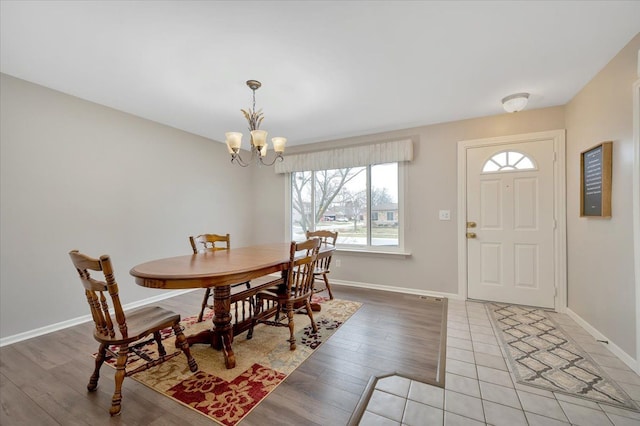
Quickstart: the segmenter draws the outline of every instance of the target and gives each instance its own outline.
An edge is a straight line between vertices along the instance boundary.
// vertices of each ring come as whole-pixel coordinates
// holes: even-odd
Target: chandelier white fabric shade
[[[520,111],[525,108],[528,102],[529,93],[517,93],[508,96],[502,99],[503,109],[504,107],[505,111],[511,113]]]

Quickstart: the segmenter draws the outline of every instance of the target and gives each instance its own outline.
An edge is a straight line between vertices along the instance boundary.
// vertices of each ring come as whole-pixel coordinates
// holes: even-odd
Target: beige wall
[[[632,205],[633,141],[632,100],[632,85],[637,78],[638,54],[640,47],[640,35],[637,35],[604,69],[566,105],[567,153],[567,215],[568,237],[568,307],[606,336],[628,354],[634,357],[636,353],[634,259]],[[612,217],[608,219],[579,218],[580,173],[580,153],[603,141],[613,141]]]
[[[269,243],[280,241],[285,241],[286,232],[285,227],[285,200],[286,180],[285,175],[275,174],[273,167],[254,167],[250,191],[251,197],[252,210],[249,215],[249,220],[252,222],[245,225],[252,225],[254,233],[252,236],[252,242],[256,244]],[[268,155],[270,159],[273,153]]]
[[[556,107],[447,123],[360,137],[332,141],[292,148],[290,153],[410,137],[414,142],[415,159],[407,167],[407,178],[405,224],[405,249],[413,255],[406,258],[402,257],[366,254],[340,253],[334,257],[342,260],[340,268],[332,267],[332,275],[334,279],[391,287],[411,289],[420,292],[458,293],[457,240],[457,141],[560,129],[564,129],[564,107]],[[438,210],[451,210],[451,221],[439,221]]]
[[[135,264],[152,259],[190,253],[187,235],[205,232],[230,232],[235,246],[253,242],[255,215],[252,208],[255,195],[252,187],[253,171],[230,165],[225,145],[70,96],[2,74],[0,84],[0,235],[0,338],[89,314],[82,289],[67,254],[70,249],[79,249],[95,256],[107,253],[112,256],[124,304],[163,294],[162,290],[150,290],[136,286],[127,271]],[[283,241],[284,228],[278,223],[270,227]]]

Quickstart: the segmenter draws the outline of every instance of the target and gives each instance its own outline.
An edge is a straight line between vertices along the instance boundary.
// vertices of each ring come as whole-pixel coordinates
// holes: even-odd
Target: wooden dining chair
[[[286,275],[286,282],[270,290],[258,292],[255,297],[256,301],[255,313],[247,339],[252,339],[255,325],[259,323],[275,326],[288,326],[290,333],[290,350],[296,350],[295,338],[294,313],[305,309],[315,333],[318,329],[314,321],[310,301],[313,291],[313,274],[320,244],[320,239],[310,239],[301,243],[291,242],[289,264]],[[280,319],[280,314],[283,310],[286,314],[285,318]],[[276,316],[273,320],[269,320],[272,316]],[[287,318],[287,323],[282,322]]]
[[[223,235],[213,234],[203,234],[195,237],[191,236],[189,238],[192,249],[194,254],[222,250],[230,250],[230,234]],[[211,288],[206,288],[205,291],[200,311],[196,322],[202,322],[205,308],[214,309],[213,304],[208,300],[213,296],[213,292]],[[233,285],[230,287],[235,287],[244,285],[249,290],[251,286],[250,281]]]
[[[184,352],[191,372],[195,372],[198,368],[196,361],[191,355],[188,343],[180,325],[180,315],[157,306],[147,306],[125,314],[120,303],[118,285],[115,279],[110,256],[104,255],[97,259],[92,258],[73,249],[69,254],[82,282],[95,326],[94,337],[100,344],[95,362],[95,368],[87,386],[88,391],[96,391],[98,384],[100,369],[105,360],[107,353],[116,358],[115,389],[112,399],[112,404],[109,412],[113,416],[121,412],[122,388],[124,378],[153,367]],[[179,350],[168,355],[162,343],[160,331],[171,327],[176,337],[176,346]],[[126,370],[130,352],[137,355],[147,363],[130,370]],[[153,340],[157,343],[158,358],[153,359],[140,348]],[[101,272],[105,281],[92,278],[89,271]],[[112,303],[113,317],[105,293],[109,295]]]
[[[333,251],[319,252],[318,258],[314,272],[314,293],[319,293],[327,289],[330,299],[334,299],[329,281],[327,276],[330,272],[330,267]],[[321,242],[321,247],[335,247],[338,236],[338,231],[334,232],[326,230],[319,230],[317,231],[306,231],[306,238],[318,238]],[[321,276],[324,282],[324,287],[315,287],[316,282],[315,278],[319,276]]]

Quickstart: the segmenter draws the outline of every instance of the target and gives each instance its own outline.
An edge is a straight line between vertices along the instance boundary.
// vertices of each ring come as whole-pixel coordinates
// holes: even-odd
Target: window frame
[[[405,244],[404,231],[406,226],[405,215],[406,168],[405,162],[401,161],[393,161],[383,164],[396,163],[398,171],[398,244],[393,246],[379,245],[381,246],[371,245],[371,231],[372,225],[371,212],[371,167],[378,165],[374,164],[366,166],[360,166],[367,169],[366,175],[367,205],[366,215],[367,219],[367,244],[346,244],[336,243],[336,250],[340,252],[351,252],[372,253],[398,255],[411,255],[405,251]],[[285,235],[287,242],[292,240],[292,172],[286,173],[285,186]],[[312,202],[314,202],[315,191],[311,190]],[[315,230],[315,215],[312,215],[314,218],[313,226]],[[314,175],[311,182],[315,181]],[[316,171],[308,171],[313,173]]]
[[[485,160],[482,166],[481,174],[509,173],[516,172],[522,172],[539,170],[538,169],[537,163],[534,158],[523,152],[513,149],[507,149],[495,153]],[[507,164],[501,165],[494,159],[501,154],[506,154]],[[513,165],[510,164],[509,157],[510,153],[520,154],[521,158],[516,161]],[[522,168],[515,167],[524,159],[528,160],[532,165],[532,167]],[[496,170],[485,170],[487,165],[489,162],[493,162],[499,168]]]

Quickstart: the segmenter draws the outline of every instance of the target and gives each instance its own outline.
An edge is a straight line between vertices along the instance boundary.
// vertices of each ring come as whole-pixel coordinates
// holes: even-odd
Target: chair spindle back
[[[314,278],[313,274],[317,258],[321,240],[313,238],[306,241],[298,243],[292,241],[290,249],[290,265],[288,270],[287,289],[290,298],[296,298],[309,293],[309,297],[313,291],[313,284]]]
[[[223,235],[213,234],[203,234],[195,237],[191,236],[189,238],[194,254],[205,252],[215,251],[220,250],[226,250],[230,249],[230,234]],[[225,243],[224,247],[216,244],[218,243]]]
[[[122,337],[126,339],[128,337],[126,319],[119,297],[119,292],[117,283],[114,277],[112,264],[108,255],[103,255],[99,259],[95,259],[81,253],[77,250],[72,250],[69,255],[79,275],[80,280],[85,288],[85,294],[96,329],[96,335],[114,338],[116,334],[113,321],[110,313],[109,306],[105,293],[109,294],[114,310],[118,329]],[[92,278],[89,271],[103,272],[104,281]]]
[[[336,242],[338,236],[338,232],[336,232],[325,230],[320,230],[318,231],[307,231],[306,236],[308,239],[313,238],[320,240],[320,247],[328,247],[330,246],[335,248]],[[326,254],[319,254],[316,267],[321,270],[329,271],[332,257],[332,252],[326,252]]]

